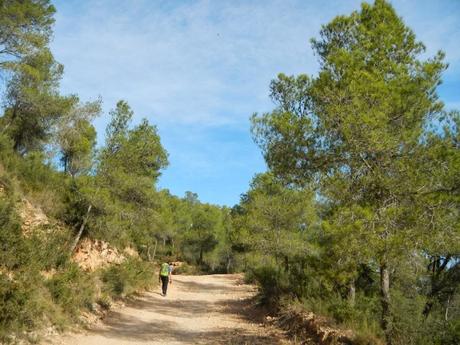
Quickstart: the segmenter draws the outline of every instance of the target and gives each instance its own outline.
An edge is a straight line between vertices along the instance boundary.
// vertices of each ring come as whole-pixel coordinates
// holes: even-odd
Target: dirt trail
[[[208,275],[206,276],[173,276],[173,282],[169,288],[167,297],[162,297],[158,291],[147,293],[119,310],[112,311],[103,322],[82,334],[73,334],[52,341],[53,344],[77,345],[102,345],[153,344],[172,345],[197,344],[228,344],[237,345],[250,344],[279,345],[290,344],[279,330],[263,326],[252,308],[250,300],[256,292],[253,287],[241,283],[241,275]]]

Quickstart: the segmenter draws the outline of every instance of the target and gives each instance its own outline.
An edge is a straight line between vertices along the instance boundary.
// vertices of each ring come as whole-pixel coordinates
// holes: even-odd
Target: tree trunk
[[[91,203],[88,207],[86,215],[81,225],[78,233],[71,247],[70,252],[72,254],[76,247],[78,243],[85,228],[85,226],[89,217],[90,212],[92,208],[92,207]]]
[[[155,258],[157,247],[158,241],[155,237],[155,244],[152,257],[152,262]]]
[[[429,265],[428,268],[430,272],[431,282],[431,290],[428,295],[428,299],[426,303],[423,312],[424,317],[425,315],[425,320],[427,319],[432,309],[436,296],[442,289],[442,275],[443,271],[447,268],[449,263],[451,260],[451,256],[447,255],[444,259],[439,256],[433,256]]]
[[[64,163],[64,171],[67,175],[68,171],[68,160],[66,156],[63,157]]]
[[[227,255],[226,269],[226,273],[229,274],[230,272],[230,271],[232,260],[230,255]]]
[[[447,323],[448,319],[448,314],[449,310],[450,300],[451,299],[449,295],[449,299],[448,297],[445,313],[445,320]]]
[[[353,307],[355,306],[356,290],[355,283],[355,279],[351,279],[349,283],[348,296],[348,301],[350,306]]]
[[[285,255],[284,258],[284,266],[285,272],[289,272],[289,259],[287,255]]]
[[[390,305],[390,282],[389,269],[386,263],[382,263],[380,267],[380,286],[381,300],[382,312],[381,323],[382,329],[385,335],[387,345],[392,345],[392,325]]]
[[[203,259],[203,250],[204,249],[200,248],[199,261],[199,265],[202,265]]]

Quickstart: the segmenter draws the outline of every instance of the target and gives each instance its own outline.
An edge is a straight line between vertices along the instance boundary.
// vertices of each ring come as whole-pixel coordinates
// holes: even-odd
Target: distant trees
[[[193,205],[191,221],[192,221],[189,230],[188,228],[184,234],[184,243],[195,250],[194,251],[198,254],[197,260],[197,264],[202,265],[204,262],[204,254],[214,249],[218,242],[217,236],[218,230],[222,225],[221,211],[217,208],[210,205],[203,204]]]
[[[83,104],[76,104],[61,118],[56,131],[56,140],[64,170],[72,177],[65,195],[66,208],[62,216],[65,221],[78,229],[74,239],[77,244],[81,236],[89,235],[107,240],[119,246],[134,246],[147,260],[153,260],[157,255],[182,257],[196,264],[204,267],[208,265],[205,256],[214,250],[219,242],[223,229],[222,219],[223,211],[217,206],[201,203],[195,193],[187,192],[184,198],[175,197],[165,190],[157,191],[155,185],[162,171],[168,164],[168,155],[161,143],[156,127],[151,125],[145,119],[135,126],[130,125],[134,114],[127,101],[119,101],[110,113],[111,119],[107,126],[105,144],[95,152],[95,131],[90,121],[100,113],[100,101]]]

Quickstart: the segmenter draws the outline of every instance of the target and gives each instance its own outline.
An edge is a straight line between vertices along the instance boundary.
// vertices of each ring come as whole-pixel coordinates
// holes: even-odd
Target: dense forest
[[[76,94],[62,95],[59,84],[65,69],[54,58],[48,44],[52,38],[55,9],[48,0],[0,1],[0,72],[2,92],[2,113],[0,119],[0,342],[12,342],[49,323],[60,329],[79,321],[80,313],[93,310],[96,304],[108,309],[112,300],[155,285],[157,260],[184,261],[183,273],[216,273],[245,272],[246,279],[259,285],[259,301],[277,312],[294,306],[329,318],[341,326],[354,330],[356,344],[424,344],[451,345],[460,343],[460,112],[446,110],[436,91],[447,65],[442,51],[428,58],[422,44],[386,0],[363,3],[359,11],[337,17],[323,26],[311,45],[320,65],[317,75],[277,76],[268,87],[275,106],[273,111],[251,116],[252,136],[264,155],[269,170],[256,175],[237,205],[232,208],[203,203],[193,191],[179,197],[157,187],[158,178],[168,165],[168,152],[162,145],[156,126],[145,119],[135,124],[133,111],[127,101],[120,100],[109,113],[104,143],[98,143],[94,119],[102,114],[101,99],[83,103]],[[89,272],[82,269],[71,258],[82,239],[101,240],[120,250],[131,247],[137,254],[120,263]],[[25,199],[41,208],[51,222],[30,234],[24,232],[19,206]]]

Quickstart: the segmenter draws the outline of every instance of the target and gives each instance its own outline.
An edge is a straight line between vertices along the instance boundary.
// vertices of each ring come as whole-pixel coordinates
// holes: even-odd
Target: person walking
[[[167,294],[168,283],[172,283],[171,273],[172,273],[171,265],[166,262],[165,262],[161,265],[159,273],[159,282],[161,282],[162,286],[162,295],[165,297]]]

